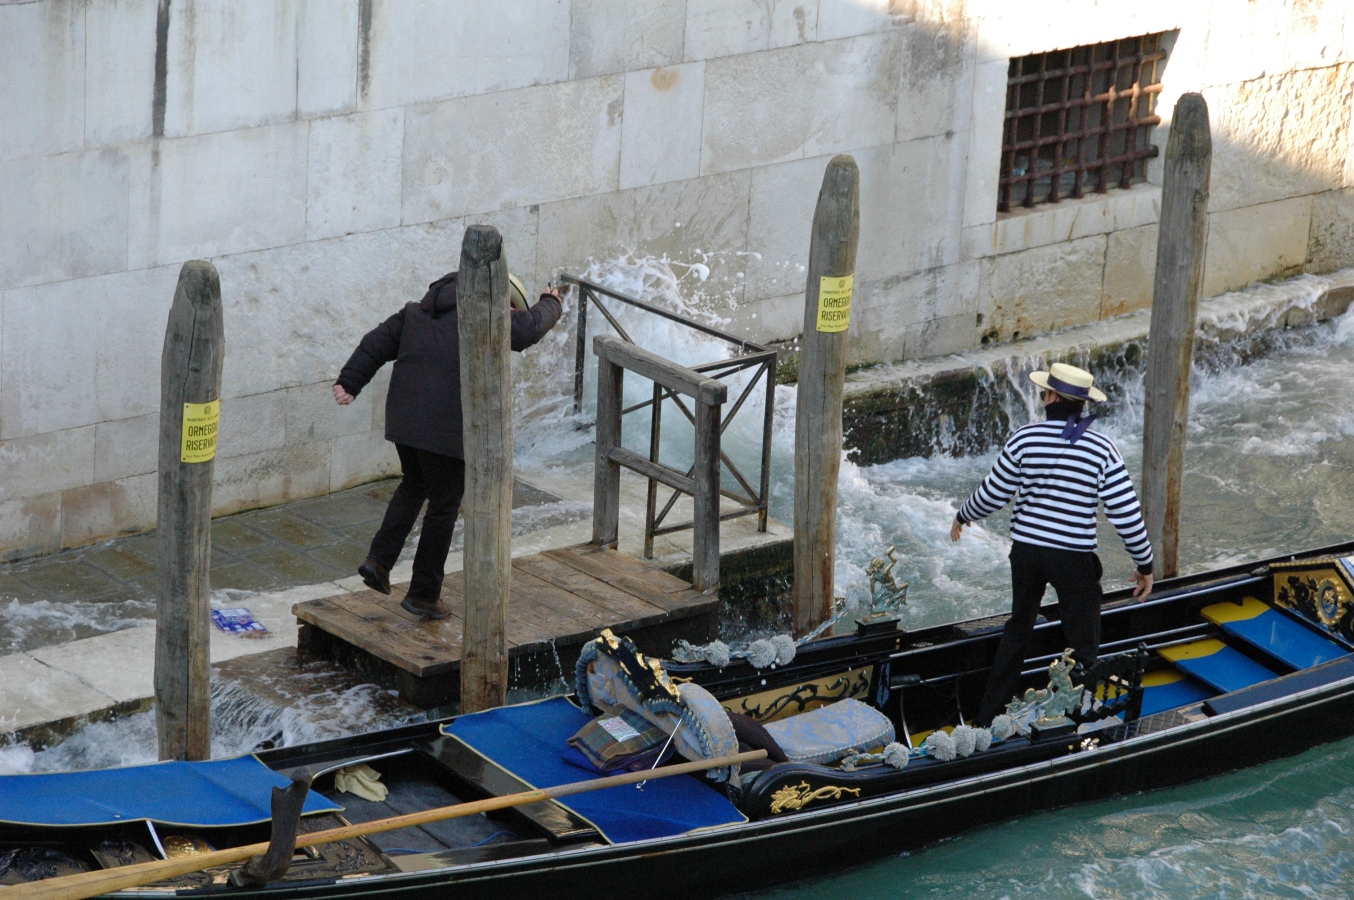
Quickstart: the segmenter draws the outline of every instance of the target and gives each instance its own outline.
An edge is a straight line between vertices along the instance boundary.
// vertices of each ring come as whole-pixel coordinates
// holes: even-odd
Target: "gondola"
[[[990,617],[905,632],[890,616],[861,617],[853,634],[819,638],[758,667],[746,656],[694,662],[658,661],[609,631],[584,648],[576,693],[453,718],[207,763],[165,763],[98,772],[0,777],[0,884],[22,884],[268,841],[272,792],[303,771],[311,786],[297,827],[304,834],[603,776],[583,769],[608,748],[590,745],[582,763],[564,759],[603,724],[618,742],[650,721],[670,738],[625,764],[641,772],[675,748],[674,762],[756,747],[766,734],[786,760],[684,774],[416,826],[296,849],[281,875],[263,884],[231,879],[238,866],[216,866],[122,891],[119,895],[220,894],[242,897],[346,897],[714,896],[822,874],[1029,812],[1168,786],[1283,757],[1354,734],[1354,542],[1163,581],[1143,603],[1121,590],[1105,598],[1101,660],[1088,669],[1069,667],[1054,605],[1047,605],[1031,645],[1022,689],[997,728],[970,727],[1003,622]],[[337,789],[364,774],[387,791],[379,801]],[[25,892],[0,887],[0,898]]]

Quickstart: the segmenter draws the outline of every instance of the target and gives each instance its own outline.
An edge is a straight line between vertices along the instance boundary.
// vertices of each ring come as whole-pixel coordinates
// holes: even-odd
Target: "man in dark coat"
[[[404,477],[391,499],[381,525],[358,572],[370,589],[390,594],[389,575],[426,499],[428,506],[416,552],[410,589],[401,605],[410,612],[439,620],[449,613],[440,600],[445,563],[464,490],[464,464],[456,278],[454,271],[433,283],[421,301],[406,306],[363,337],[332,388],[339,405],[351,403],[384,363],[394,361],[386,406],[386,439],[395,444]],[[532,308],[511,310],[511,348],[520,352],[538,342],[558,321],[563,311],[559,295],[552,287]]]

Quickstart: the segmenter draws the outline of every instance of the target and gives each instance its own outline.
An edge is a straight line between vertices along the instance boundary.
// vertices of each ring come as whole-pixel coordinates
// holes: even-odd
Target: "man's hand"
[[[340,405],[346,405],[350,404],[354,401],[355,397],[347,392],[341,385],[335,384],[333,387],[333,392],[336,402]]]
[[[951,540],[956,542],[960,539],[962,532],[962,528],[966,527],[971,523],[961,523],[957,516],[953,521],[950,533]]]
[[[1132,579],[1136,586],[1133,593],[1133,597],[1139,600],[1143,600],[1149,595],[1153,585],[1154,577],[1152,574],[1144,574],[1136,570],[1132,573]]]

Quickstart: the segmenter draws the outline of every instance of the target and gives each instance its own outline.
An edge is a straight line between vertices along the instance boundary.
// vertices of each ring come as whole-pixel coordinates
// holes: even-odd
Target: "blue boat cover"
[[[533,788],[538,789],[603,777],[589,774],[561,759],[569,738],[592,718],[562,696],[543,701],[504,707],[461,716],[442,728],[443,733],[461,741],[472,750]],[[648,782],[641,791],[629,784],[554,800],[594,826],[609,842],[618,843],[679,835],[698,829],[748,821],[720,791],[700,781],[699,775],[677,775]]]
[[[1159,712],[1184,706],[1212,697],[1216,692],[1195,679],[1183,674],[1176,674],[1170,678],[1158,678],[1150,685],[1145,682],[1140,716],[1145,717]]]
[[[1277,673],[1258,663],[1229,646],[1215,639],[1206,639],[1189,644],[1163,648],[1157,653],[1172,662],[1175,667],[1225,694],[1277,677]]]
[[[1309,628],[1249,596],[1241,603],[1221,603],[1206,607],[1201,611],[1203,616],[1221,627],[1224,632],[1245,641],[1295,669],[1304,669],[1346,655],[1346,651]]]
[[[0,822],[45,826],[76,826],[148,820],[158,823],[196,827],[233,826],[270,820],[272,788],[289,786],[290,781],[252,756],[201,762],[165,762],[125,768],[56,773],[0,776]],[[307,797],[303,812],[307,814],[342,809],[312,791]]]

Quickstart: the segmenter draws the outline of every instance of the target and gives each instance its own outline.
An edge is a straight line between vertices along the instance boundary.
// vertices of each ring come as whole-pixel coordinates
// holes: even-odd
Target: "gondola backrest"
[[[1354,643],[1354,557],[1328,557],[1281,563],[1271,563],[1273,579],[1273,605],[1295,613],[1346,644]]]
[[[1068,717],[1079,724],[1119,716],[1127,723],[1138,719],[1141,712],[1143,692],[1143,679],[1148,659],[1148,651],[1145,644],[1140,644],[1135,650],[1102,658],[1084,672],[1080,668],[1072,673],[1072,681],[1083,685],[1086,692],[1099,702],[1095,705],[1070,712]]]

